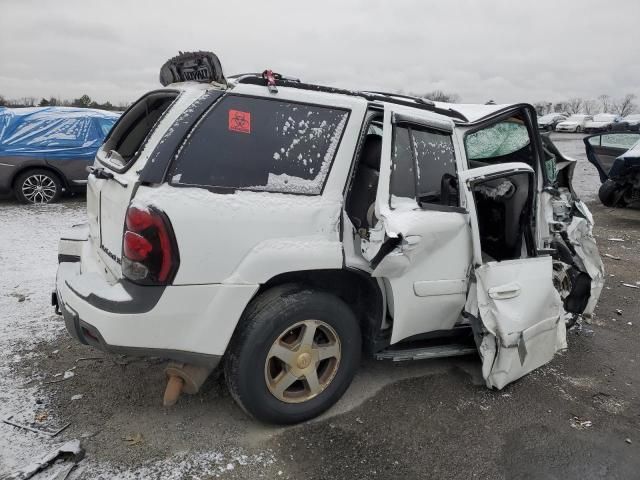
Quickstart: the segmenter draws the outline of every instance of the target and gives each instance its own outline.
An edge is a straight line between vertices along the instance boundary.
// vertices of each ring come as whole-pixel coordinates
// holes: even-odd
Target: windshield
[[[508,155],[521,149],[529,144],[529,135],[526,126],[520,121],[516,119],[512,119],[495,124],[489,127],[467,135],[465,139],[465,143],[468,160],[486,159]]]
[[[640,114],[633,114],[625,117],[626,120],[640,120]]]
[[[615,117],[615,115],[607,114],[598,114],[600,115],[596,115],[593,120],[597,122],[605,122],[612,121]]]

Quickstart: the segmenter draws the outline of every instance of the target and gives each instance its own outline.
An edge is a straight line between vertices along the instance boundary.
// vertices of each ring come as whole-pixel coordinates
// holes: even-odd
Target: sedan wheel
[[[54,202],[58,200],[62,192],[62,186],[60,181],[56,175],[46,170],[30,170],[20,175],[15,182],[14,192],[17,198],[24,203],[41,204],[46,204]]]

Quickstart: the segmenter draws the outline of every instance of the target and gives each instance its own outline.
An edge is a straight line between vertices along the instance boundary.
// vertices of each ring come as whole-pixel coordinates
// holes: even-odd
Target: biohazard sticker
[[[251,133],[251,115],[249,112],[245,112],[236,110],[229,110],[228,122],[228,126],[229,130],[237,132],[246,133]]]

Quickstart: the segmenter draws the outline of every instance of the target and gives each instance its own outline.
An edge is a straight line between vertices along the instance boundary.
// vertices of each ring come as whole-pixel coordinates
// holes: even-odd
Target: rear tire
[[[231,342],[225,360],[225,375],[229,390],[236,401],[248,414],[263,422],[279,424],[293,424],[315,417],[333,405],[348,388],[359,365],[361,350],[361,335],[358,321],[349,307],[340,299],[334,295],[295,284],[290,284],[273,288],[256,298],[245,311]]]
[[[576,133],[580,133],[582,132],[582,128],[579,126],[577,126],[575,132]]]
[[[611,207],[624,206],[623,202],[621,199],[622,195],[621,194],[620,188],[617,183],[611,180],[606,180],[601,186],[598,192],[599,199],[604,206]]]
[[[45,204],[57,202],[60,198],[62,194],[62,183],[59,177],[54,173],[48,170],[42,169],[31,169],[25,171],[18,175],[14,183],[14,193],[17,199],[22,203],[41,204]]]

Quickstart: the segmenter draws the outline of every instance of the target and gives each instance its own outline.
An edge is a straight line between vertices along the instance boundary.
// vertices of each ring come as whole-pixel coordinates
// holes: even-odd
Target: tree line
[[[42,98],[39,100],[35,97],[24,97],[16,99],[8,99],[0,94],[0,106],[16,108],[21,107],[31,107],[62,106],[84,108],[92,108],[115,111],[124,111],[130,104],[122,102],[114,104],[108,101],[100,103],[85,94],[77,98],[71,100],[54,97]]]
[[[561,113],[576,114],[581,113],[591,115],[601,113],[611,113],[625,116],[638,111],[638,106],[635,101],[637,97],[633,94],[628,94],[623,97],[618,99],[613,99],[610,95],[603,94],[594,99],[587,99],[575,97],[565,101],[557,102],[542,101],[534,103],[538,115],[543,115],[551,113]]]

